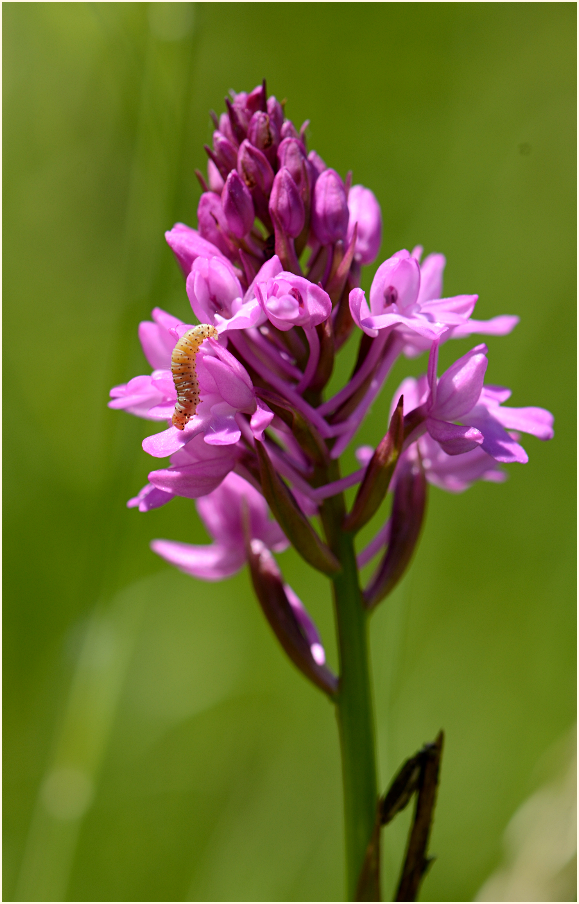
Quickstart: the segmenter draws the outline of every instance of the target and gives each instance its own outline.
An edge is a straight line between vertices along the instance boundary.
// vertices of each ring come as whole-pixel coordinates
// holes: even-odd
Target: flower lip
[[[280,551],[288,547],[288,542],[277,523],[271,520],[266,502],[262,495],[241,477],[230,471],[209,493],[194,496],[199,514],[214,541],[212,545],[198,546],[164,540],[155,540],[151,545],[155,552],[187,573],[205,580],[220,580],[233,574],[243,566],[246,560],[246,553],[243,532],[243,509],[247,512],[251,536],[256,538],[267,548]]]
[[[261,307],[274,326],[283,331],[287,331],[293,326],[298,325],[306,328],[315,326],[327,319],[331,312],[331,299],[323,289],[303,278],[291,273],[283,271],[272,279],[260,284],[256,283],[255,290]]]

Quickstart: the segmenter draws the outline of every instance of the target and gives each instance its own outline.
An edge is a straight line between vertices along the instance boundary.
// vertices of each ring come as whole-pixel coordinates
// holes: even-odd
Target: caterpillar
[[[172,351],[171,368],[174,382],[177,393],[177,400],[172,418],[172,424],[180,430],[184,430],[186,424],[195,415],[199,399],[199,384],[196,372],[196,356],[203,340],[207,338],[218,338],[218,332],[214,326],[207,324],[201,324],[185,332]]]

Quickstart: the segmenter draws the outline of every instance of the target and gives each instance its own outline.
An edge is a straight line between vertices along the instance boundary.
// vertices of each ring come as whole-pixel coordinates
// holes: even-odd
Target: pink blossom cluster
[[[208,580],[224,579],[249,562],[257,595],[276,633],[298,666],[326,690],[335,680],[324,663],[323,648],[314,626],[292,589],[284,583],[273,555],[291,542],[306,559],[324,571],[340,568],[308,522],[328,499],[358,484],[358,498],[343,527],[355,531],[376,512],[387,491],[392,497],[391,515],[359,556],[360,566],[383,556],[363,595],[371,608],[402,576],[419,536],[427,482],[456,493],[478,480],[503,481],[503,463],[528,461],[518,436],[523,431],[545,440],[553,437],[552,415],[541,407],[508,408],[509,389],[484,384],[488,348],[480,343],[437,377],[438,349],[443,342],[476,334],[506,335],[519,321],[509,314],[484,321],[472,319],[477,295],[443,296],[444,255],[435,253],[422,260],[422,248],[397,251],[378,267],[367,298],[360,286],[361,265],[374,262],[381,244],[381,213],[373,192],[330,169],[306,143],[307,122],[298,131],[263,84],[251,92],[234,94],[215,124],[206,177],[198,173],[203,190],[198,207],[198,229],[177,223],[165,236],[186,278],[186,290],[195,319],[216,327],[220,338],[204,340],[196,358],[201,404],[183,431],[170,424],[177,397],[171,371],[171,352],[190,326],[156,307],[151,320],[139,324],[139,338],[152,371],[112,390],[110,406],[167,425],[143,441],[144,451],[166,463],[150,472],[147,485],[128,504],[144,512],[169,502],[175,495],[196,499],[198,511],[216,543],[204,548],[166,540],[154,540],[153,550],[189,574]],[[362,446],[357,452],[360,469],[340,477],[336,463],[352,442],[399,356],[414,357],[428,351],[428,369],[420,379],[407,378],[393,395],[390,421],[383,424],[384,439],[376,450]],[[347,341],[358,343],[357,361],[350,379],[331,397],[325,394],[339,352]]]

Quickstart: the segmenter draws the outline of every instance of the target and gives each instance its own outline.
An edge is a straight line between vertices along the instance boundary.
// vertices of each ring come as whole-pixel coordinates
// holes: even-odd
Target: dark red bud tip
[[[204,177],[201,172],[196,168],[194,171],[197,178],[201,187],[203,192],[206,192],[210,190],[208,185]]]
[[[261,84],[252,90],[247,97],[245,103],[245,110],[251,115],[256,112],[259,111],[267,112],[266,91],[265,78]]]

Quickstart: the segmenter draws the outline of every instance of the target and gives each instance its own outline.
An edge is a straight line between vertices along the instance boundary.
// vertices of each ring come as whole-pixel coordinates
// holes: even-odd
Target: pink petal
[[[505,480],[507,475],[487,453],[479,446],[471,451],[455,456],[447,455],[427,433],[418,443],[422,456],[427,479],[431,483],[447,491],[458,493],[464,491],[475,481],[481,479],[494,482],[501,482]]]
[[[479,398],[483,387],[484,377],[488,364],[486,356],[487,347],[481,344],[459,359],[442,375],[437,385],[434,404],[431,410],[431,416],[440,420],[449,421],[461,418],[473,408]]]
[[[433,299],[440,299],[442,292],[443,276],[446,260],[443,254],[432,253],[426,257],[420,268],[420,288],[418,298],[418,303],[422,306],[424,303]],[[423,249],[419,245],[411,254],[419,260]]]
[[[241,287],[231,264],[220,257],[214,257],[210,259],[199,257],[194,262],[186,283],[186,289],[192,309],[201,322],[213,322],[215,313],[227,315],[231,310],[231,305],[236,298],[241,298],[242,292]]]
[[[108,404],[110,408],[124,410],[139,417],[154,420],[158,419],[155,415],[150,414],[151,409],[165,401],[163,394],[158,390],[150,376],[143,375],[134,378],[126,384],[114,387],[109,391],[112,399]]]
[[[362,321],[366,321],[370,318],[371,314],[366,300],[364,291],[360,288],[354,288],[349,295],[349,301],[350,311],[355,324],[370,336],[375,337],[379,334],[377,330],[362,325]]]
[[[520,408],[502,407],[493,409],[492,414],[494,418],[506,428],[521,431],[535,436],[542,440],[552,439],[554,435],[553,426],[554,416],[547,410],[537,407],[524,407]]]
[[[478,299],[478,295],[460,295],[453,297],[427,301],[420,306],[421,314],[431,316],[434,320],[450,324],[454,324],[458,325],[463,324],[473,311]]]
[[[148,483],[138,494],[138,495],[127,502],[127,507],[132,508],[137,506],[140,512],[145,512],[161,506],[169,502],[174,498],[174,494],[166,492],[155,487]]]
[[[253,389],[232,370],[230,366],[218,358],[207,355],[203,359],[203,364],[213,379],[220,395],[229,405],[239,410],[253,409],[255,405],[255,399]]]
[[[178,318],[160,308],[155,307],[152,312],[153,319],[156,324],[166,330],[176,327],[182,326],[182,321]]]
[[[204,434],[204,442],[209,445],[213,446],[232,445],[238,442],[241,437],[241,431],[236,422],[234,412],[224,414],[214,411],[221,406],[213,406],[211,422]]]
[[[458,455],[470,451],[483,443],[483,435],[479,430],[473,427],[466,427],[453,424],[432,418],[428,418],[426,422],[428,431],[431,437],[438,442],[442,449],[449,455]]]
[[[427,320],[419,315],[411,316],[413,315],[406,316],[394,313],[386,313],[379,315],[373,315],[362,320],[360,325],[365,332],[372,336],[371,330],[381,330],[399,324],[403,325],[412,331],[432,341],[441,336],[448,328],[444,323],[434,323]]]
[[[253,436],[258,440],[263,441],[263,432],[269,425],[273,419],[274,416],[270,409],[262,402],[260,400],[256,400],[257,404],[257,408],[250,420],[250,426]]]
[[[162,458],[171,455],[183,447],[195,436],[203,430],[204,423],[198,416],[194,416],[188,423],[182,431],[173,426],[164,431],[148,437],[143,440],[142,446],[145,452],[154,457]]]
[[[171,564],[190,575],[208,581],[218,581],[230,576],[237,572],[245,564],[245,556],[243,547],[227,547],[217,544],[206,546],[197,546],[165,540],[156,540],[151,543],[152,550]]]
[[[220,333],[232,330],[248,329],[252,327],[259,326],[266,322],[267,317],[256,298],[252,299],[241,306],[233,315],[230,319],[226,319],[222,318],[218,315],[215,316],[215,325]]]
[[[225,364],[226,364],[237,378],[245,383],[247,387],[252,388],[253,384],[247,371],[238,359],[216,341],[216,340],[209,340],[210,348],[210,353],[221,360]]]
[[[152,419],[164,420],[166,421],[171,419],[175,408],[175,401],[171,402],[165,402],[150,408],[147,416]]]
[[[368,264],[374,261],[380,248],[382,233],[381,211],[377,200],[372,191],[360,185],[355,185],[350,188],[348,196],[349,222],[346,241],[349,245],[353,235],[354,225],[357,224],[357,235],[355,251],[356,255],[362,264]]]
[[[271,259],[265,262],[250,285],[244,297],[245,302],[255,297],[255,288],[256,284],[268,283],[267,281],[276,277],[283,271],[283,267],[278,256],[274,255]]]
[[[175,344],[172,337],[165,328],[149,321],[144,321],[139,324],[138,331],[139,338],[144,353],[147,360],[152,367],[156,369],[161,368],[170,368],[171,360],[171,354]]]
[[[479,402],[479,404],[488,407],[492,407],[497,406],[508,400],[512,396],[512,391],[507,388],[489,384],[486,384],[483,388]]]
[[[148,477],[151,484],[161,490],[170,493],[188,498],[196,498],[206,495],[216,489],[233,466],[234,462],[230,459],[214,459],[207,461],[203,461],[179,467],[174,467],[150,472]]]
[[[491,418],[484,421],[480,420],[479,424],[484,434],[484,441],[482,445],[483,450],[497,461],[506,463],[511,462],[528,463],[528,455],[524,449],[498,422]]]
[[[520,317],[512,315],[499,315],[487,321],[475,320],[469,320],[462,324],[453,328],[451,334],[451,338],[462,338],[470,335],[473,333],[491,335],[505,335],[511,332],[519,322]]]

